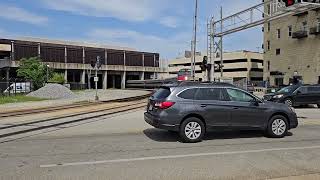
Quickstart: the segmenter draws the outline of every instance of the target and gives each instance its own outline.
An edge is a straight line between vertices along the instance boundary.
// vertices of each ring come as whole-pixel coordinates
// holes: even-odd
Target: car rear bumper
[[[179,125],[173,124],[169,124],[161,120],[161,118],[154,116],[147,112],[144,113],[144,118],[147,123],[156,128],[161,129],[173,131],[179,131]]]

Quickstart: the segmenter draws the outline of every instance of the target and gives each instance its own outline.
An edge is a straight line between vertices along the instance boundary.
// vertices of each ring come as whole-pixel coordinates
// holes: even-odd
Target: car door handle
[[[237,107],[233,107],[234,110],[240,109]]]
[[[199,105],[204,108],[205,107],[207,107],[207,105],[203,104]]]

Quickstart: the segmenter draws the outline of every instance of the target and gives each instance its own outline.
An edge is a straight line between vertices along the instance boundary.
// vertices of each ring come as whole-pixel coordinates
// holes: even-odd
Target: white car
[[[31,83],[29,82],[20,82],[18,83],[14,83],[9,86],[3,93],[6,94],[13,94],[26,93],[30,92],[31,88]]]

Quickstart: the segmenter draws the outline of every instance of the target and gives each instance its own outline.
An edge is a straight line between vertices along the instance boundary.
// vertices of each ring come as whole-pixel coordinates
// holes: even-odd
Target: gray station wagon
[[[298,125],[297,117],[294,109],[284,104],[264,101],[249,93],[230,84],[218,83],[184,82],[165,85],[158,89],[150,98],[144,116],[147,123],[157,128],[164,129],[169,131],[178,132],[184,142],[197,142],[201,141],[206,132],[214,130],[238,129],[253,130],[264,130],[269,136],[279,138],[284,137],[289,129],[296,128]]]

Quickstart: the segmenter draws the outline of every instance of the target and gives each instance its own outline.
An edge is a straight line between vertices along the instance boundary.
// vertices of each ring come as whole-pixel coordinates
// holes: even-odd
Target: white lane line
[[[140,158],[122,159],[109,160],[95,161],[78,162],[68,163],[50,164],[44,165],[40,165],[41,168],[63,167],[70,166],[92,165],[102,164],[113,163],[129,162],[140,161],[154,160],[169,159],[176,159],[180,158],[197,157],[205,156],[226,155],[240,154],[253,153],[265,152],[278,151],[298,150],[315,149],[320,149],[320,146],[310,146],[306,147],[302,147],[282,148],[265,149],[255,150],[237,151],[223,152],[203,153],[194,154],[176,155],[162,156],[144,157]]]

